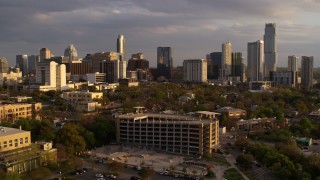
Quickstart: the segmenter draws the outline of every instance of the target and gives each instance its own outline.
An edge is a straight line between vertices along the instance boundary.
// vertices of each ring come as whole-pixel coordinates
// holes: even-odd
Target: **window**
[[[8,147],[7,146],[7,141],[4,141],[4,148]]]
[[[20,138],[20,144],[23,144],[23,138]]]
[[[25,137],[25,143],[28,143],[28,137]]]
[[[15,146],[16,147],[18,147],[18,139],[16,139],[14,140]]]
[[[9,147],[12,147],[12,140],[9,140]]]

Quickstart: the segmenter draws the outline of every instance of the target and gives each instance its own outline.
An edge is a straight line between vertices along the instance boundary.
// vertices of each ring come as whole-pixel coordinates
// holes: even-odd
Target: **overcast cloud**
[[[320,55],[319,47],[320,43],[320,10],[320,0],[259,0],[118,0],[20,0],[0,0],[0,56],[9,58],[11,65],[15,65],[15,54],[38,54],[40,48],[47,47],[56,55],[62,55],[68,44],[73,43],[82,57],[88,53],[112,51],[116,51],[116,39],[118,34],[124,34],[126,41],[127,57],[130,57],[132,53],[143,52],[153,67],[156,63],[156,47],[161,46],[171,46],[174,50],[174,65],[182,65],[183,59],[198,58],[205,58],[206,54],[215,51],[221,51],[221,44],[230,40],[233,45],[233,51],[241,51],[246,57],[247,43],[255,41],[263,38],[265,23],[273,22],[277,23],[278,37],[279,66],[287,66],[287,55],[300,55],[315,56],[315,66],[320,66],[318,62]]]

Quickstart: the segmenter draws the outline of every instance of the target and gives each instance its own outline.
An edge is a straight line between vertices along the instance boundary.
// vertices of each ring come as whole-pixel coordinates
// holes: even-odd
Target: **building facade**
[[[24,54],[22,55],[16,55],[16,67],[19,68],[22,73],[23,76],[27,75],[29,71],[28,66],[28,55]]]
[[[18,173],[18,174],[33,170],[51,162],[56,163],[57,161],[57,150],[52,148],[52,143],[48,143],[34,144],[31,143],[31,135],[30,131],[25,131],[21,129],[10,128],[6,127],[0,127],[0,166],[4,171],[9,173],[12,172]]]
[[[120,34],[119,36],[118,34],[117,43],[117,51],[120,55],[120,56],[119,60],[121,61],[125,61],[126,59],[125,52],[126,54],[125,47],[125,40],[124,36]]]
[[[270,72],[272,71],[276,71],[277,59],[278,55],[277,48],[277,37],[276,24],[274,23],[268,23],[265,25],[264,44],[264,54],[265,70],[264,75],[265,80],[270,80]]]
[[[277,87],[295,87],[294,80],[294,72],[292,71],[281,72],[277,72],[271,71],[270,74],[270,81],[272,81],[274,86]]]
[[[231,74],[230,76],[234,77],[239,78],[239,79],[242,83],[244,80],[243,73],[243,69],[242,64],[243,66],[243,60],[242,53],[240,52],[232,52],[231,57],[232,61],[231,66]]]
[[[47,48],[44,48],[40,49],[40,62],[45,62],[45,60],[50,58],[54,56],[53,55],[49,49]]]
[[[210,154],[213,150],[217,148],[219,144],[219,122],[215,117],[215,113],[209,112],[197,112],[195,116],[166,115],[164,114],[127,114],[118,116],[117,123],[117,142],[130,145],[137,145],[162,150],[168,152],[186,155],[198,156],[202,156],[206,154]]]
[[[264,79],[264,42],[261,40],[258,41],[249,43],[248,44],[247,62],[248,68],[249,80],[252,81],[263,81]]]
[[[43,86],[45,86],[48,88],[43,87],[42,89],[58,90],[63,90],[67,89],[66,80],[66,66],[63,64],[59,64],[53,61],[49,62],[41,62],[37,64],[36,69],[36,83]],[[41,91],[41,88],[39,88],[40,89]]]
[[[2,57],[1,59],[0,57],[0,73],[7,73],[9,69],[8,64],[8,62],[6,58]]]
[[[103,97],[103,93],[101,92],[97,92],[79,91],[76,91],[72,92],[63,92],[61,95],[62,98],[67,101],[82,102],[91,102],[95,100],[101,100]]]
[[[21,118],[25,118],[29,119],[33,118],[34,119],[38,119],[40,118],[38,113],[40,112],[42,108],[42,104],[40,103],[29,104],[27,103],[16,103],[12,104],[8,103],[2,103],[4,104],[0,104],[0,118],[1,120],[10,121],[14,121]]]
[[[169,80],[172,78],[173,61],[172,54],[173,56],[173,51],[171,47],[158,47],[157,50],[157,77],[163,76],[164,77]]]
[[[209,54],[209,59],[210,63],[208,63],[208,79],[221,79],[222,77],[222,72],[221,74],[222,68],[222,52],[213,52]]]
[[[29,56],[28,57],[28,73],[31,74],[35,74],[36,69],[36,65],[39,61],[40,63],[40,56],[36,55],[31,55]]]
[[[288,56],[288,66],[287,71],[292,71],[293,73],[293,81],[294,87],[298,87],[298,57],[293,55],[292,56]]]
[[[222,72],[222,79],[227,79],[228,77],[231,73],[232,53],[232,46],[231,42],[227,42],[227,43],[222,44],[222,63],[221,65],[222,69],[221,74]]]
[[[207,82],[207,60],[201,59],[192,59],[190,60],[184,60],[183,65],[183,71],[184,81],[189,82],[201,83],[202,82]]]
[[[232,118],[237,118],[246,117],[247,113],[246,110],[236,108],[228,107],[224,107],[219,109],[218,109],[213,112],[221,113],[219,114],[224,115],[227,117]]]
[[[69,62],[76,61],[78,60],[78,54],[76,49],[74,45],[72,44],[71,44],[65,49],[64,54],[64,56],[69,58]]]
[[[313,84],[313,56],[307,57],[309,56],[302,56],[301,61],[301,88],[307,90],[312,88]]]

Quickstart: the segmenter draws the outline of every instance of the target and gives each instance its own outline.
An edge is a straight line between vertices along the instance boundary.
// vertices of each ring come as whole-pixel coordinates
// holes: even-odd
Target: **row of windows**
[[[120,126],[124,126],[124,127],[128,126],[132,127],[130,126],[141,127],[175,127],[182,128],[180,127],[185,128],[197,128],[200,126],[198,125],[179,124],[154,124],[134,123],[128,123],[122,122],[121,121]],[[152,122],[152,120],[149,120],[149,122]],[[167,120],[162,120],[165,121]]]
[[[0,150],[3,146],[3,148],[12,147],[13,145],[13,141],[14,143],[14,147],[18,147],[18,139],[14,139],[14,141],[12,140],[0,142]],[[28,137],[24,137],[26,138],[20,138],[19,141],[20,139],[19,143],[21,144],[26,143],[30,142],[29,141]]]

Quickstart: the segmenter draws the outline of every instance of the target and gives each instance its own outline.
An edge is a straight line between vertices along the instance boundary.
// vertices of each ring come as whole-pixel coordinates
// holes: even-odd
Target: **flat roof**
[[[12,128],[0,126],[0,137],[12,135],[21,133],[30,132],[30,131],[21,130],[16,128]]]
[[[195,122],[201,123],[206,122],[210,122],[213,120],[217,120],[216,118],[212,119],[207,118],[203,118],[195,116],[180,115],[162,114],[143,113],[136,113],[138,114],[128,113],[130,114],[125,114],[117,116],[121,119],[128,119],[139,120],[145,118],[161,118],[163,122],[164,121],[173,121],[181,123],[197,123]]]

